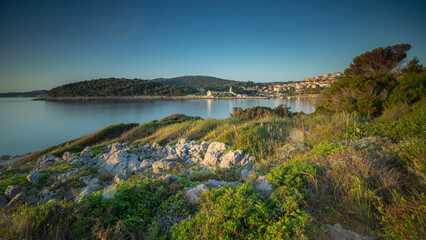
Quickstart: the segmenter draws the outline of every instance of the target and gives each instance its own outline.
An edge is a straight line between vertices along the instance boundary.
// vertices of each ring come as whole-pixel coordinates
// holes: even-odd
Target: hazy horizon
[[[355,56],[374,48],[408,42],[413,47],[408,53],[408,60],[416,55],[423,65],[426,59],[426,17],[423,12],[426,5],[423,1],[352,1],[328,1],[326,5],[321,1],[296,2],[290,1],[217,1],[213,3],[196,1],[166,1],[162,2],[140,1],[74,1],[70,2],[52,1],[9,1],[0,3],[0,52],[0,92],[20,92],[51,88],[68,83],[108,77],[149,79],[196,75],[210,76],[237,81],[272,82],[300,81],[306,78],[328,73],[343,72]]]

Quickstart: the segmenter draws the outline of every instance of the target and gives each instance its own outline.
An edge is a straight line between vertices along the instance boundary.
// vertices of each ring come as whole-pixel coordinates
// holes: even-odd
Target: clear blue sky
[[[426,1],[345,1],[248,1],[225,0],[205,1],[201,0],[189,1],[178,0],[174,1],[89,1],[85,0],[59,1],[19,1],[5,0],[0,2],[0,92],[48,89],[66,83],[102,77],[119,77],[148,79],[160,77],[173,77],[185,75],[207,75],[236,80],[267,81],[290,81],[332,72],[343,71],[355,56],[377,47],[409,42],[414,47],[409,53],[409,58],[417,56],[424,65],[426,60]]]

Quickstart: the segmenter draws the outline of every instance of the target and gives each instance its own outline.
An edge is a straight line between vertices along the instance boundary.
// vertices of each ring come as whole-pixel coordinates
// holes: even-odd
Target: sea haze
[[[281,104],[286,104],[291,107],[291,111],[302,111],[309,114],[315,110],[314,106],[309,100],[267,99],[245,99],[207,100],[201,99],[193,100],[171,101],[90,101],[83,102],[79,101],[58,102],[40,101],[33,101],[29,98],[0,98],[0,134],[0,154],[17,155],[40,150],[96,131],[109,125],[119,123],[143,123],[162,118],[171,114],[180,113],[191,116],[199,116],[205,118],[227,118],[234,107],[248,108],[254,106],[260,106],[275,107]]]

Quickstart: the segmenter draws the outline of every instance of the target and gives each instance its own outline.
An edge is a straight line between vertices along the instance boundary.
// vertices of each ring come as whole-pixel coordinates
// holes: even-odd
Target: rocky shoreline
[[[141,101],[164,100],[184,100],[205,99],[213,99],[217,100],[224,99],[269,99],[266,97],[226,97],[204,96],[128,96],[116,97],[112,96],[104,97],[47,97],[43,96],[35,99],[34,100],[57,101],[83,101],[104,100],[108,100],[137,101]]]
[[[23,204],[28,206],[60,200],[80,202],[86,196],[100,190],[104,192],[110,191],[118,184],[126,180],[136,173],[146,174],[154,178],[159,178],[169,183],[181,177],[170,173],[179,173],[188,175],[196,171],[210,171],[216,169],[233,169],[240,173],[241,179],[245,179],[251,174],[258,175],[253,171],[257,168],[254,157],[246,154],[241,150],[231,151],[225,143],[217,142],[208,143],[204,141],[200,143],[181,138],[175,146],[169,145],[162,147],[157,143],[134,146],[128,143],[116,143],[107,145],[101,153],[94,155],[91,147],[87,147],[78,154],[65,152],[61,158],[49,154],[41,156],[34,165],[22,166],[32,168],[26,173],[15,174],[15,177],[25,178],[31,188],[27,189],[24,187],[13,185],[8,186],[4,194],[0,196],[0,209],[10,210]],[[190,203],[195,204],[199,196],[210,189],[223,187],[229,184],[236,186],[243,182],[228,182],[209,179],[207,181],[185,191],[184,194]],[[256,187],[262,195],[268,196],[273,189],[264,176],[259,176],[256,181]],[[89,174],[83,173],[86,168],[96,169],[95,173]],[[69,186],[71,181],[76,185],[82,186],[78,188]],[[10,164],[9,169],[20,168],[14,164]],[[65,169],[57,171],[60,166]]]

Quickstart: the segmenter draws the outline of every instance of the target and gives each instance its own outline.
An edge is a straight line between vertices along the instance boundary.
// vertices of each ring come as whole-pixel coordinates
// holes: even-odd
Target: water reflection
[[[26,98],[0,98],[0,134],[0,154],[21,154],[42,149],[72,139],[89,134],[111,124],[120,123],[143,123],[156,119],[160,119],[174,113],[178,113],[206,118],[228,118],[234,107],[246,108],[256,106],[276,107],[281,104],[286,104],[291,107],[291,111],[302,111],[306,113],[314,112],[314,107],[309,100],[267,99],[204,99],[177,101],[110,101],[54,102],[36,101]]]

